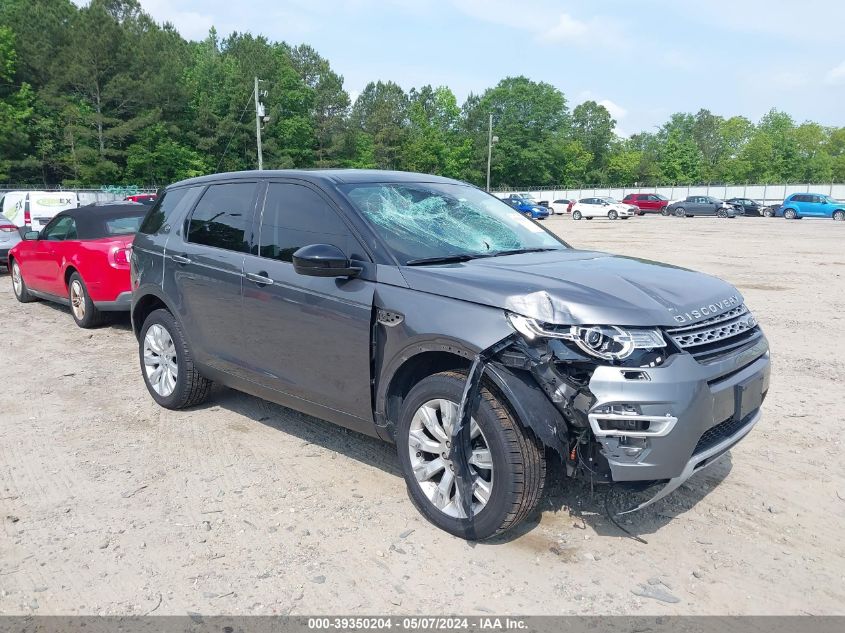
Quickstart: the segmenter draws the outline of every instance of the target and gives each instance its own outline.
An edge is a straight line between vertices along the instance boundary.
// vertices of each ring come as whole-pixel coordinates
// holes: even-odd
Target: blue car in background
[[[804,217],[818,217],[831,218],[837,221],[845,221],[845,202],[836,200],[827,195],[811,193],[796,193],[787,197],[775,213],[776,217],[783,217],[787,219],[798,219]]]
[[[548,208],[539,205],[527,199],[512,196],[502,200],[507,204],[525,216],[537,220],[545,219],[549,216],[549,212]]]

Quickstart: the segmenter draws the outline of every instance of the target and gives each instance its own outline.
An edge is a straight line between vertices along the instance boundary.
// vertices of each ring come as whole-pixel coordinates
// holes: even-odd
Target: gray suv
[[[206,400],[213,381],[397,444],[398,459],[414,503],[429,520],[448,532],[469,539],[485,539],[517,525],[536,508],[545,484],[547,459],[562,459],[561,476],[589,478],[596,483],[656,484],[654,496],[639,507],[660,498],[736,444],[757,423],[770,380],[767,340],[735,287],[713,277],[649,261],[575,249],[496,198],[472,186],[446,178],[387,171],[331,170],[242,172],[191,179],[169,186],[145,218],[134,242],[131,261],[133,326],[139,342],[140,368],[150,394],[161,406],[177,410]]]

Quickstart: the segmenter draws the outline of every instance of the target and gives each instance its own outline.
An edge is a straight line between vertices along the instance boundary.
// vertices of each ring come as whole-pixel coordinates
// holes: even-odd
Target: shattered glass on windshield
[[[427,183],[370,184],[349,186],[344,190],[351,201],[387,243],[396,256],[405,263],[411,260],[459,255],[488,256],[501,252],[528,248],[549,249],[563,249],[565,245],[535,224],[498,200],[472,187],[459,185]]]

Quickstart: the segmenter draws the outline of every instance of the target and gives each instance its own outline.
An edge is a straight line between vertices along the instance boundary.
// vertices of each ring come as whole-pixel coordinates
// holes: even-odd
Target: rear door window
[[[187,230],[187,241],[198,244],[239,252],[248,252],[248,237],[245,232],[252,220],[257,183],[249,182],[240,182],[209,186],[198,203],[189,220]]]
[[[314,244],[330,244],[338,247],[351,259],[363,259],[362,250],[359,244],[337,212],[315,191],[303,185],[288,183],[270,183],[264,206],[259,234],[258,254],[263,257],[291,263],[293,253],[301,247]]]

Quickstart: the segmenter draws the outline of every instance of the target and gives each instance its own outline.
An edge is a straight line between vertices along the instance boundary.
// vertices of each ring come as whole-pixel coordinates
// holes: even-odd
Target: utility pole
[[[263,170],[263,158],[262,149],[261,128],[262,120],[264,117],[264,108],[260,101],[259,83],[259,79],[256,75],[254,82],[254,98],[255,104],[256,126],[257,158],[258,156],[258,170]]]
[[[494,143],[498,142],[498,137],[492,135],[492,128],[493,116],[491,112],[489,116],[488,131],[488,156],[487,167],[486,190],[490,192],[490,175],[491,169],[492,147]]]

